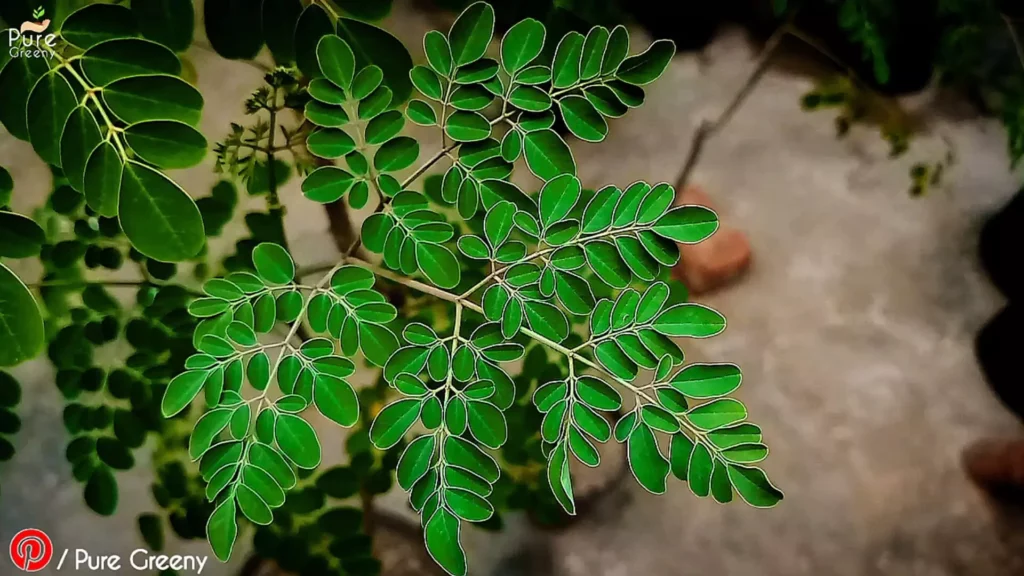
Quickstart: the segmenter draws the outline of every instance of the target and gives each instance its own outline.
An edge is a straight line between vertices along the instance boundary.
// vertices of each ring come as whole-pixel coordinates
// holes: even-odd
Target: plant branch
[[[791,32],[792,15],[789,20],[777,29],[768,40],[758,59],[756,66],[726,107],[714,120],[702,119],[691,141],[690,149],[683,168],[675,181],[675,191],[680,191],[686,186],[692,173],[701,157],[706,141],[717,133],[727,125],[741,106],[753,91],[766,72],[782,41],[786,34]]]
[[[86,93],[85,98],[93,101],[104,123],[108,129],[107,137],[113,140],[122,158],[127,162],[128,156],[118,134],[122,130],[114,124],[100,100],[96,95],[97,89],[84,79],[71,64],[71,60],[64,58],[54,50],[52,48],[48,48],[51,54],[61,62],[61,67],[67,70],[72,77],[82,86]]]
[[[1007,26],[1011,38],[1014,44],[1018,58],[1023,68],[1024,66],[1024,44],[1021,39],[1014,26],[1013,21],[1010,17],[1004,14],[1000,14]]]
[[[457,326],[461,319],[461,311],[463,307],[485,316],[484,311],[481,306],[463,296],[458,295],[397,274],[356,257],[347,257],[345,261],[366,267],[371,270],[377,275],[416,290],[456,304],[456,320]],[[575,350],[566,347],[524,327],[519,330],[524,335],[564,355],[571,361],[575,360],[606,375],[641,398],[652,404],[659,405],[653,398],[642,389],[612,374],[598,364],[581,355]],[[681,426],[687,430],[698,440],[702,439],[706,434],[678,415],[675,415]],[[703,442],[713,451],[719,451],[716,447],[708,441]]]

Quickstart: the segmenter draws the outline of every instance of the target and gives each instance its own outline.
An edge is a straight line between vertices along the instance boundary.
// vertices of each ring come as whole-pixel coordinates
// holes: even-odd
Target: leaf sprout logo
[[[20,57],[27,58],[41,57],[48,58],[53,54],[52,49],[56,43],[56,34],[41,35],[50,27],[51,19],[43,19],[46,13],[44,8],[40,6],[33,11],[32,16],[37,21],[24,21],[19,28],[11,28],[7,30],[9,51],[10,58]]]
[[[10,557],[15,566],[26,572],[36,572],[41,570],[49,564],[53,553],[53,545],[47,534],[37,529],[26,529],[17,533],[12,540],[10,546]]]

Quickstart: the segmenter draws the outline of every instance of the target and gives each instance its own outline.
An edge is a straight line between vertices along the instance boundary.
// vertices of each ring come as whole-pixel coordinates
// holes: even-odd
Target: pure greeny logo
[[[49,58],[52,54],[52,49],[56,44],[56,34],[43,35],[51,23],[50,19],[43,20],[46,10],[41,6],[33,10],[33,16],[37,21],[24,21],[19,28],[11,28],[7,30],[9,53],[10,58]]]

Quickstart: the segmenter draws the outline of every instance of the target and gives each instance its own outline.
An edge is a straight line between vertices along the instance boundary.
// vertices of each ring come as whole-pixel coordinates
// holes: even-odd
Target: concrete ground
[[[855,128],[846,139],[836,139],[831,114],[802,112],[798,100],[813,84],[811,79],[772,69],[726,129],[708,143],[693,178],[713,195],[725,220],[747,232],[754,248],[754,266],[740,283],[700,300],[723,312],[731,322],[724,335],[685,346],[690,359],[738,362],[746,376],[740,395],[773,451],[763,467],[788,496],[778,508],[766,511],[696,499],[682,483],[671,483],[667,496],[651,496],[632,484],[585,521],[559,534],[538,534],[513,519],[509,532],[496,536],[473,533],[468,539],[473,574],[510,573],[506,557],[524,549],[550,555],[551,569],[527,572],[571,575],[696,574],[787,576],[808,575],[1003,576],[1024,573],[1024,538],[1012,519],[998,515],[961,472],[958,457],[964,445],[984,436],[1021,434],[1020,424],[993,397],[980,376],[972,351],[972,336],[1003,303],[979,270],[974,250],[980,222],[1015,192],[1020,179],[1009,172],[1004,133],[997,122],[965,115],[929,117],[928,133],[915,139],[906,157],[891,161],[885,143],[869,128]],[[146,465],[121,476],[121,509],[113,518],[99,518],[87,510],[63,456],[66,437],[60,422],[62,403],[49,365],[39,360],[13,370],[26,387],[16,459],[0,468],[0,542],[27,525],[47,529],[57,545],[124,554],[143,544],[135,532],[134,516],[152,508]],[[746,77],[755,57],[739,33],[725,33],[700,56],[679,56],[663,79],[649,89],[646,106],[614,122],[605,145],[575,143],[574,150],[585,186],[675,179],[700,118],[716,115]],[[259,82],[260,72],[195,47],[190,53],[206,103],[202,128],[212,142],[226,133],[230,121],[242,121],[241,101]],[[334,255],[322,210],[302,198],[294,179],[285,190],[289,238],[301,263],[320,262]],[[45,170],[28,145],[0,133],[0,164],[11,170],[16,183],[15,208],[29,210],[49,188]],[[944,155],[950,141],[958,159],[942,186],[923,199],[908,197],[910,164]],[[434,17],[413,13],[402,2],[388,25],[413,47]],[[180,182],[195,195],[204,195],[217,178],[206,165],[180,173]],[[329,453],[341,459],[339,437],[325,438]],[[204,543],[175,544],[173,548],[205,554]],[[394,493],[385,504],[398,509],[404,497]],[[228,574],[232,568],[216,566],[203,574]],[[228,242],[214,243],[214,252],[223,251]],[[32,278],[31,265],[18,270]]]

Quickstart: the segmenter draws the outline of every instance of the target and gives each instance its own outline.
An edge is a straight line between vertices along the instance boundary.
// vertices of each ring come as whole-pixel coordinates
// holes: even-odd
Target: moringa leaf
[[[490,5],[484,2],[476,2],[465,9],[454,22],[449,32],[448,37],[455,66],[462,66],[473,63],[483,57],[492,38],[495,21],[494,10]]]
[[[124,167],[121,179],[117,210],[122,230],[139,252],[158,261],[175,262],[186,260],[197,255],[204,246],[205,234],[201,215],[194,201],[175,183],[161,173],[135,161],[129,161]]]

